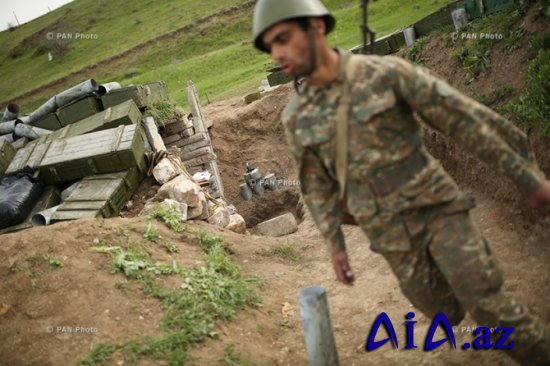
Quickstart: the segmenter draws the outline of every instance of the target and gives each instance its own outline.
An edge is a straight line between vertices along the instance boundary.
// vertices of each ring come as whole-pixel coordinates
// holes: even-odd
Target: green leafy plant
[[[186,225],[181,223],[181,213],[176,206],[171,206],[168,208],[164,205],[157,203],[154,212],[150,216],[150,218],[158,218],[162,220],[171,230],[178,233],[185,232],[187,229]]]
[[[84,359],[79,362],[76,366],[90,366],[105,365],[106,361],[108,361],[116,350],[116,347],[112,345],[103,343],[100,343],[95,345],[89,352]]]
[[[537,57],[530,62],[526,75],[526,79],[528,83],[527,91],[515,100],[503,107],[502,112],[509,115],[512,119],[521,124],[529,126],[536,126],[541,128],[543,136],[550,136],[550,50],[546,49],[541,49]]]
[[[160,240],[162,239],[157,229],[152,223],[153,222],[148,222],[148,225],[145,233],[144,236],[146,238],[150,241],[154,243],[156,243]]]
[[[300,261],[303,257],[302,253],[299,252],[294,246],[287,244],[279,244],[281,245],[276,245],[268,249],[265,249],[258,251],[258,254],[269,257],[276,257],[287,261],[296,262]]]

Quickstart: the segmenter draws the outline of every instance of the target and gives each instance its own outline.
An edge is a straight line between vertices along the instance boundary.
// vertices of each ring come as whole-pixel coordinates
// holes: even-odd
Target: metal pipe
[[[32,140],[40,138],[42,136],[50,134],[52,131],[36,127],[22,123],[20,120],[17,120],[14,130],[14,134],[19,137],[26,137]]]
[[[6,140],[6,141],[10,142],[10,143],[14,141],[13,134],[9,133],[11,134],[2,135],[1,134],[0,139]]]
[[[68,187],[61,192],[61,201],[64,202],[80,184],[81,180],[79,180]]]
[[[110,82],[108,83],[102,84],[98,86],[97,94],[100,96],[102,96],[110,92],[111,90],[120,89],[121,87],[120,83],[116,82]]]
[[[299,296],[300,312],[302,319],[309,362],[309,366],[338,366],[339,364],[335,341],[328,308],[326,292],[324,288],[320,286],[313,286],[301,290]]]
[[[39,212],[33,215],[31,221],[33,227],[42,226],[46,226],[50,224],[51,218],[53,215],[61,205],[58,205]]]
[[[0,135],[8,134],[10,133],[11,134],[14,130],[17,119],[16,121],[15,119],[10,121],[0,123]]]
[[[52,97],[38,108],[34,111],[32,112],[27,121],[27,123],[32,125],[34,124],[44,116],[55,111],[57,107],[55,99],[55,95],[54,97]]]
[[[62,92],[56,95],[55,99],[57,107],[61,107],[87,94],[95,92],[99,89],[97,83],[94,79],[89,79]]]
[[[20,111],[19,105],[11,103],[6,106],[6,107],[2,120],[4,121],[8,121],[17,119]]]
[[[31,114],[27,123],[33,125],[40,119],[46,115],[53,112],[58,108],[67,104],[86,95],[97,91],[98,87],[97,82],[93,79],[89,79],[62,92],[54,96],[34,111]]]

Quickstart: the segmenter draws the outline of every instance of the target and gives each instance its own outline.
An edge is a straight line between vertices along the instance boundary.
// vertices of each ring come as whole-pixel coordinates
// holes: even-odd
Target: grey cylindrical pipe
[[[29,124],[33,125],[44,116],[55,111],[57,108],[56,102],[55,97],[52,97],[46,102],[39,107],[39,108],[32,112],[27,121],[27,124]]]
[[[25,124],[29,124],[30,118],[31,117],[27,115],[25,116],[21,116],[16,120],[18,120]]]
[[[42,226],[46,226],[50,224],[51,220],[51,218],[53,215],[61,205],[57,205],[57,206],[52,207],[37,213],[32,216],[31,221],[33,227]]]
[[[22,123],[20,120],[16,120],[20,123],[16,123],[14,130],[15,135],[21,137],[26,137],[32,140],[39,138],[42,136],[50,134],[52,131],[36,127]]]
[[[77,188],[81,181],[79,180],[68,187],[61,192],[61,200],[62,202],[66,200],[76,188]]]
[[[339,364],[335,340],[331,323],[327,300],[326,292],[324,288],[320,286],[313,286],[301,290],[299,294],[300,314],[301,314],[309,362],[309,366],[338,366]]]
[[[407,47],[409,47],[413,45],[416,41],[416,34],[414,26],[412,26],[403,30],[403,35],[404,33],[405,40]]]
[[[9,133],[11,134],[1,135],[0,138],[1,139],[5,140],[9,142],[13,142],[14,141],[13,134]]]
[[[90,93],[97,91],[98,85],[94,79],[89,79],[62,92],[49,99],[49,100],[30,114],[28,124],[34,125],[40,118],[73,101]]]
[[[101,96],[102,96],[110,92],[111,90],[120,89],[121,87],[120,83],[116,82],[111,82],[103,84],[102,84],[98,86],[97,94]]]
[[[56,95],[55,99],[57,107],[61,107],[87,94],[97,91],[98,87],[97,82],[93,79],[89,79],[62,92]]]
[[[0,123],[0,135],[8,134],[13,132],[15,127],[16,121],[15,119],[10,121]]]
[[[3,121],[8,121],[17,119],[18,115],[19,115],[20,109],[18,105],[16,104],[11,103],[6,106],[6,107],[5,111],[3,115]]]

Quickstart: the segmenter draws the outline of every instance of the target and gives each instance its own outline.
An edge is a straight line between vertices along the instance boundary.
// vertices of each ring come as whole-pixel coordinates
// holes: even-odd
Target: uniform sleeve
[[[448,136],[464,148],[501,173],[512,179],[524,195],[528,196],[536,191],[541,185],[545,179],[544,175],[537,166],[533,151],[525,134],[510,122],[489,108],[466,96],[440,79],[434,76],[425,68],[413,65],[401,58],[390,56],[387,63],[390,67],[389,74],[396,91],[423,120],[434,128]]]
[[[324,237],[331,255],[346,250],[344,238],[343,234],[341,230],[342,220],[338,184],[329,176],[321,162],[314,153],[307,149],[303,153],[301,164],[298,165],[301,185],[301,192],[304,198],[305,202],[311,213],[314,221]]]

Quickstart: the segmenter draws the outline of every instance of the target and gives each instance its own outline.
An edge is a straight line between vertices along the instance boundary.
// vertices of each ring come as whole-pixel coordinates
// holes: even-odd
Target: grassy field
[[[150,39],[182,27],[208,15],[219,12],[228,7],[245,4],[245,0],[178,0],[168,0],[161,4],[148,0],[137,0],[129,3],[118,1],[77,0],[15,30],[0,32],[0,43],[5,45],[0,51],[0,100],[5,101],[92,64],[101,65],[90,76],[101,82],[118,81],[124,85],[162,79],[167,82],[174,100],[182,105],[186,103],[186,87],[188,79],[194,81],[203,99],[206,92],[212,101],[257,90],[260,80],[266,77],[265,68],[271,64],[269,57],[253,49],[251,42],[251,11],[249,7],[199,24],[191,30],[140,49],[118,63],[101,63],[101,61],[139,45]],[[399,0],[380,0],[371,4],[369,11],[371,25],[379,37],[404,27],[445,5],[444,0],[412,0],[405,5]],[[326,5],[334,12],[338,22],[334,32],[329,38],[331,45],[343,48],[350,48],[358,44],[360,39],[359,28],[360,18],[359,1],[327,0]],[[23,111],[28,112],[60,90],[46,90],[40,95],[23,101]],[[57,32],[97,34],[98,39],[64,41],[56,40]],[[58,51],[64,55],[49,63],[47,59],[47,51]],[[54,40],[47,41],[47,32],[54,33]],[[69,86],[81,80],[67,80]]]

